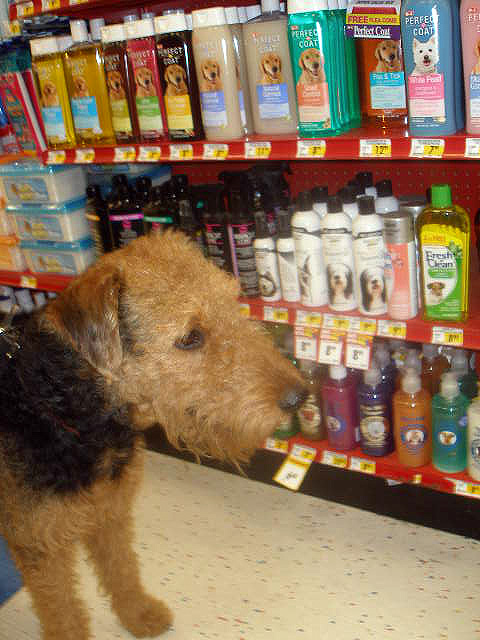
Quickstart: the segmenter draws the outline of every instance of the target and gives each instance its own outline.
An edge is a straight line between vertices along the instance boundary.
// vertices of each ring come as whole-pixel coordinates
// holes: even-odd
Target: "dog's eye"
[[[175,341],[175,347],[182,350],[190,350],[197,349],[203,346],[204,342],[204,336],[202,332],[198,329],[194,329],[185,335]]]

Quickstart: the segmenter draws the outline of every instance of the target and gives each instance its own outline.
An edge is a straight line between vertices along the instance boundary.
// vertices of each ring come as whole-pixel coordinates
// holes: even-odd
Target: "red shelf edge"
[[[50,274],[32,273],[27,271],[23,272],[0,271],[0,284],[13,287],[29,288],[54,292],[59,292],[65,289],[74,277],[58,274]]]

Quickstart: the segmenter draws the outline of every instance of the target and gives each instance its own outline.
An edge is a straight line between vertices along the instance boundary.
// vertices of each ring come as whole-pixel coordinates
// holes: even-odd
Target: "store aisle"
[[[146,476],[137,509],[138,535],[136,541],[147,589],[166,600],[175,613],[175,628],[164,636],[166,640],[220,639],[225,640],[277,640],[333,638],[340,640],[379,638],[393,640],[472,640],[480,635],[480,616],[477,605],[480,595],[480,542],[402,522],[273,487],[149,451],[147,455]],[[0,608],[0,640],[37,640],[40,632],[27,595],[23,589]],[[97,640],[132,639],[115,621],[105,600],[98,594],[93,576],[81,558],[82,587],[90,605],[93,637]]]

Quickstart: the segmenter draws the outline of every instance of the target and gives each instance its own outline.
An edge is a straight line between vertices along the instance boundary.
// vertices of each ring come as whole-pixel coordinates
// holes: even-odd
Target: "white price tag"
[[[296,444],[282,464],[280,468],[274,477],[274,481],[289,489],[296,491],[300,487],[307,472],[315,458],[316,454],[316,450],[306,446]]]
[[[139,148],[137,160],[139,162],[157,162],[161,157],[161,147],[155,146],[150,147],[140,146]]]
[[[377,335],[383,337],[401,339],[406,339],[407,328],[405,322],[397,321],[382,320],[378,320],[377,329]]]
[[[124,163],[127,162],[134,162],[136,158],[136,152],[134,147],[115,147],[114,152],[114,162]]]
[[[351,320],[349,329],[354,332],[364,334],[371,335],[375,335],[377,330],[377,324],[376,320],[360,318],[361,317],[355,317],[350,319]]]
[[[465,143],[465,154],[464,154],[466,158],[470,158],[479,159],[480,157],[480,138],[466,138]]]
[[[297,140],[297,158],[324,158],[326,153],[326,140]]]
[[[307,328],[307,331],[295,331],[295,342],[294,346],[295,352],[295,357],[316,362],[317,361],[318,343],[318,334],[311,332],[309,333]]]
[[[42,0],[42,12],[47,12],[55,10],[60,8],[60,0]]]
[[[38,282],[36,277],[35,276],[23,274],[20,279],[20,285],[22,288],[26,288],[37,289],[38,287]]]
[[[351,343],[347,339],[345,357],[345,367],[366,370],[369,368],[370,361],[371,345],[369,344],[361,344]]]
[[[329,329],[333,329],[343,331],[348,331],[351,326],[352,318],[348,316],[339,316],[331,314],[324,314],[323,319],[323,327]]]
[[[31,16],[34,14],[34,6],[33,2],[26,2],[28,3],[18,4],[17,7],[17,16],[21,18],[23,18]]]
[[[264,307],[263,320],[267,322],[272,322],[288,324],[289,317],[287,308],[272,307],[265,305]]]
[[[455,494],[461,495],[469,497],[480,498],[480,484],[476,484],[474,483],[457,480],[453,480],[455,487]]]
[[[344,454],[331,451],[325,450],[322,455],[322,460],[320,461],[324,464],[341,468],[347,468],[348,462],[348,457]]]
[[[288,453],[288,441],[270,437],[266,440],[265,444],[265,448],[271,451],[284,453]]]
[[[445,327],[440,327],[434,326],[432,329],[432,344],[438,344],[454,346],[459,346],[459,347],[463,345],[463,329],[459,328]]]
[[[380,139],[360,139],[360,144],[359,153],[360,157],[371,158],[390,158],[392,154],[392,148],[391,139],[384,138]]]
[[[193,158],[193,146],[190,144],[170,144],[170,160],[189,160]]]
[[[82,164],[83,163],[90,163],[94,162],[95,157],[95,153],[94,149],[75,149],[75,155],[74,162]]]
[[[300,309],[296,311],[296,318],[295,323],[302,326],[321,327],[322,325],[322,312],[305,311]]]
[[[229,148],[228,144],[216,143],[217,144],[207,143],[203,145],[203,159],[210,160],[223,160],[227,158],[229,152]]]
[[[323,364],[332,365],[338,365],[341,363],[343,346],[342,342],[334,342],[321,339],[320,344],[318,358],[318,362]]]
[[[372,474],[376,474],[376,465],[375,461],[372,461],[355,457],[351,457],[349,469],[356,471],[359,471],[365,473]]]
[[[245,157],[250,159],[251,158],[269,158],[271,151],[271,143],[268,141],[263,141],[261,142],[245,142]]]
[[[413,138],[411,142],[410,157],[441,159],[445,149],[445,139],[429,139]]]
[[[63,150],[58,150],[54,151],[49,151],[47,155],[47,164],[64,164],[66,161],[66,152]]]

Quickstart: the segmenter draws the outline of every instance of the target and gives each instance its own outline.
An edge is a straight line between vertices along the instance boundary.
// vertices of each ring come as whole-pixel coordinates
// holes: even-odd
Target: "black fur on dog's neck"
[[[61,342],[55,334],[40,330],[37,317],[33,317],[16,327],[20,348],[11,359],[4,355],[0,359],[0,449],[4,450],[4,460],[15,477],[32,489],[57,493],[68,493],[88,488],[99,477],[114,478],[120,474],[133,455],[137,433],[130,426],[126,408],[112,409],[106,401],[101,377],[68,345]]]

